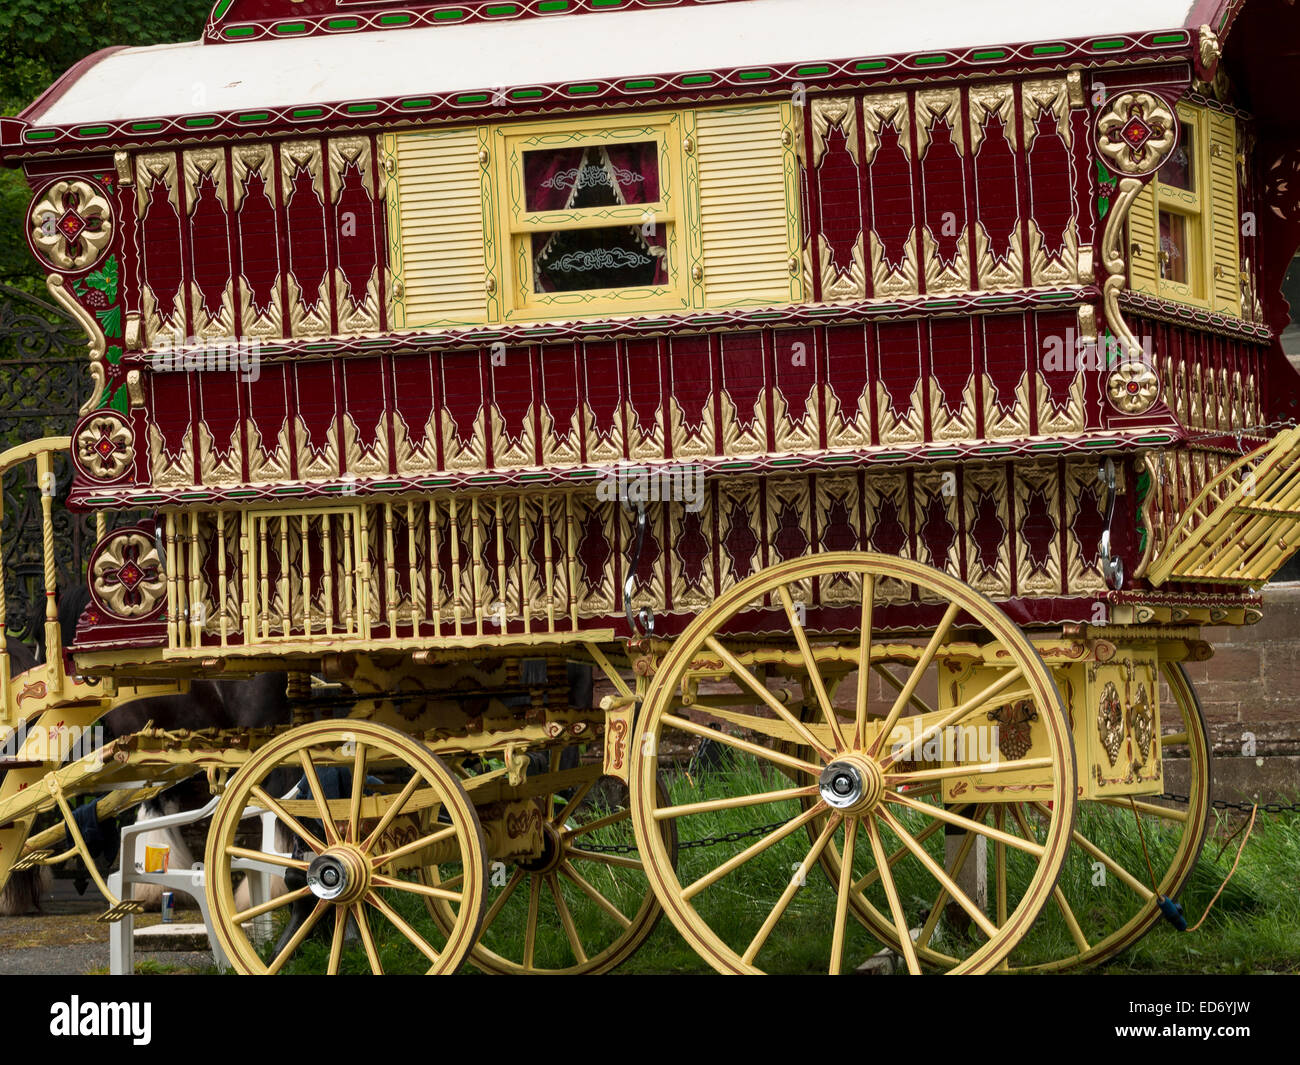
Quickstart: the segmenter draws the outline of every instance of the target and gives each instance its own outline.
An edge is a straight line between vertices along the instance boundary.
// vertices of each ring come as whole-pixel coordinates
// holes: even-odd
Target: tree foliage
[[[5,115],[16,115],[32,102],[67,69],[91,53],[114,44],[137,46],[196,39],[200,35],[212,0],[5,0],[0,3],[0,107]],[[31,192],[20,171],[7,169],[0,171],[0,281],[34,289],[39,275],[22,235]]]

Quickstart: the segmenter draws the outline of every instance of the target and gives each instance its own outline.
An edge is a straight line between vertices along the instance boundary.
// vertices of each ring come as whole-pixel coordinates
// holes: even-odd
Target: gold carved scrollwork
[[[91,591],[96,604],[112,616],[127,620],[139,619],[150,615],[162,604],[166,589],[165,577],[157,549],[153,541],[140,532],[127,530],[112,535],[100,545],[91,564]]]
[[[1178,124],[1171,107],[1163,98],[1149,92],[1136,91],[1117,94],[1108,101],[1097,119],[1096,128],[1098,150],[1109,166],[1120,174],[1133,177],[1152,173],[1160,167],[1173,151],[1178,135]]]
[[[107,410],[96,414],[78,428],[74,441],[74,457],[79,469],[93,479],[106,482],[117,480],[129,469],[135,458],[134,432],[125,419],[115,411]]]
[[[96,264],[106,252],[113,235],[113,222],[111,205],[95,186],[83,180],[61,180],[47,187],[34,201],[29,214],[30,235],[33,248],[48,263],[60,269],[81,271]]]
[[[58,304],[75,318],[89,339],[90,370],[94,388],[79,410],[79,414],[83,416],[98,408],[106,387],[106,371],[104,363],[107,341],[98,320],[84,308],[67,287],[61,274],[54,273],[47,276],[47,289]]]

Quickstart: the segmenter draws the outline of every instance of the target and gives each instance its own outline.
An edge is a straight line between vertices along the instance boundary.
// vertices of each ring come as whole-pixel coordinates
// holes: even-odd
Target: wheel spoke
[[[932,737],[969,716],[995,709],[1011,702],[1032,697],[1032,693],[1027,690],[1006,693],[1005,689],[1014,681],[1023,677],[1023,670],[1018,666],[1008,670],[978,693],[925,728],[913,739],[905,743],[882,759],[882,765],[886,767],[899,760],[906,760]]]
[[[281,895],[234,914],[231,920],[234,925],[241,925],[245,922],[303,898],[311,894],[311,888],[304,887]]]
[[[842,852],[830,966],[830,975],[838,975],[842,973],[849,900],[852,886],[852,872],[855,853],[858,822],[857,818],[851,817],[845,820],[845,837]],[[865,608],[866,620],[864,631],[869,629],[870,616],[869,608]]]
[[[559,828],[567,818],[571,815],[570,811],[576,811],[594,786],[597,781],[593,780],[581,785],[570,799],[562,806],[558,807],[550,822],[553,827]],[[552,800],[556,793],[552,792]]]
[[[579,965],[586,964],[589,959],[584,949],[569,909],[563,897],[561,886],[556,875],[552,873],[547,876],[547,886],[554,899],[561,923],[576,961]]]
[[[833,755],[826,747],[766,686],[761,680],[753,675],[750,670],[715,638],[711,636],[705,640],[706,646],[721,658],[728,668],[752,690],[773,713],[804,739],[805,743],[819,754],[824,760],[829,760]]]
[[[325,844],[313,833],[307,830],[299,821],[286,811],[280,803],[258,786],[254,785],[250,790],[252,795],[257,801],[260,807],[270,811],[296,834],[300,837],[307,846],[318,853],[326,849]]]
[[[861,878],[853,883],[853,893],[860,893],[873,884],[879,879],[879,868],[873,868]],[[943,822],[935,821],[915,836],[917,842],[923,842],[936,832],[943,828]],[[905,848],[901,846],[887,858],[887,864],[891,867],[910,852]]]
[[[1006,850],[1006,842],[995,838],[996,902],[996,919],[1000,928],[1006,926],[1008,911],[1008,894]],[[1002,804],[995,804],[994,826],[1002,831],[1005,820],[1005,812]]]
[[[905,682],[901,679],[882,662],[877,662],[872,665],[873,672],[891,686],[895,692],[902,692]],[[926,702],[913,692],[909,699],[909,703],[915,707],[922,715],[935,712]]]
[[[804,626],[799,623],[792,598],[787,585],[781,585],[777,590],[804,663],[807,674],[823,716],[831,727],[839,750],[845,750],[848,746],[841,725],[825,689],[824,682],[808,641]],[[824,757],[828,756],[829,752],[822,751]]]
[[[887,782],[908,782],[922,780],[939,780],[966,776],[1013,772],[1033,769],[1048,768],[1053,765],[1053,758],[1049,756],[1035,758],[993,762],[977,765],[962,765],[905,772],[887,772]]]
[[[349,812],[349,841],[355,843],[359,842],[360,808],[363,795],[366,776],[366,747],[360,742],[355,741],[355,746],[350,807]]]
[[[730,859],[684,888],[682,892],[682,898],[689,899],[793,833],[825,809],[825,804],[819,801],[817,804]]]
[[[917,811],[943,822],[955,825],[995,840],[1000,840],[1009,846],[1025,851],[1036,856],[1042,856],[1047,848],[1041,845],[952,812],[936,805],[917,802],[904,796],[886,792],[885,800]]]
[[[1113,797],[1099,799],[1102,804],[1118,807],[1129,810],[1135,807],[1139,812],[1162,819],[1184,823],[1188,820],[1189,815],[1187,811],[1166,807],[1151,803],[1135,801],[1130,805],[1130,800]]]
[[[567,840],[584,834],[588,834],[626,820],[630,817],[631,809],[622,809],[615,812],[572,829],[565,829],[562,833],[563,838]]]
[[[334,908],[334,926],[327,969],[327,975],[338,975],[345,933],[348,907],[338,906]]]
[[[362,903],[355,903],[350,908],[356,920],[359,932],[372,974],[382,976],[384,971]]]
[[[916,942],[919,948],[927,947],[940,918],[944,901],[948,896],[947,888],[941,884],[926,921]],[[964,868],[976,837],[973,833],[967,832],[964,837],[947,875],[955,881]],[[983,816],[986,808],[982,807],[975,810],[974,818],[978,820]]]
[[[742,959],[746,964],[752,964],[797,892],[806,882],[806,878],[811,868],[817,861],[842,819],[837,815],[831,816],[804,859],[800,862],[777,902],[743,954]]]
[[[1075,828],[1072,832],[1072,839],[1089,854],[1104,864],[1122,880],[1125,884],[1145,901],[1152,901],[1156,893],[1131,874],[1115,859],[1089,840]],[[1050,816],[1050,811],[1037,802],[1034,807]]]
[[[378,855],[371,855],[370,859],[373,867],[377,868],[405,856],[435,845],[440,842],[457,835],[457,829],[454,825],[445,827],[429,835],[418,838],[392,850]]]
[[[483,932],[497,919],[507,901],[522,881],[526,875],[522,869],[517,869],[503,889],[501,894],[486,913],[481,927]]]
[[[904,686],[900,691],[871,749],[873,755],[878,753],[882,743],[887,743],[889,736],[920,682],[924,676],[961,609],[960,605],[954,602],[949,605],[940,623],[915,664]]]
[[[375,828],[361,845],[362,851],[368,854],[401,810],[414,794],[422,781],[419,773],[413,773],[410,779],[396,799],[387,808]]]
[[[299,927],[293,936],[268,967],[268,975],[276,975],[287,961],[307,937],[329,907],[329,903],[324,900],[319,900],[312,911]]]
[[[891,870],[885,859],[884,851],[875,818],[869,816],[865,821],[866,830],[882,886],[886,895],[900,946],[910,974],[919,975],[921,971],[919,962],[903,908]]]
[[[307,861],[276,853],[259,851],[236,846],[226,846],[225,851],[226,855],[230,857],[250,860],[280,867],[297,869],[305,871],[310,865]]]
[[[326,838],[330,844],[337,844],[341,841],[316,771],[315,765],[308,749],[304,746],[298,752],[304,775],[320,814]]]
[[[417,931],[413,928],[377,893],[369,890],[366,895],[366,901],[376,908],[397,930],[434,964],[438,963],[440,959],[438,954]]]
[[[578,859],[614,867],[634,869],[640,871],[644,868],[642,863],[639,859],[621,855],[590,851],[575,847],[571,847],[567,851],[570,860]]]
[[[722,810],[754,806],[808,797],[818,794],[818,785],[811,785],[803,787],[722,799],[716,799],[657,809],[652,813],[655,820],[674,819],[695,814],[716,812]]]
[[[1189,741],[1189,733],[1185,730],[1181,732],[1165,734],[1161,736],[1160,740],[1162,747],[1167,746],[1180,746],[1187,745]]]
[[[815,776],[819,778],[823,768],[805,761],[719,731],[675,715],[665,714],[661,719],[664,726],[676,728],[682,731],[714,740],[771,762]]]
[[[566,861],[559,868],[560,874],[568,878],[593,902],[608,914],[625,930],[630,929],[632,922],[611,902],[584,879],[570,863]]]
[[[873,634],[874,574],[864,573],[862,578],[861,634],[858,664],[858,686],[856,694],[854,748],[860,748],[864,741],[868,716],[870,679],[871,673],[871,650]]]
[[[952,899],[962,908],[990,939],[995,938],[998,930],[983,912],[949,876],[945,871],[884,806],[878,808],[879,816],[947,892]]]
[[[560,759],[560,748],[556,747],[549,752],[548,763],[548,769],[551,774],[557,773]],[[547,823],[552,823],[555,813],[555,792],[553,791],[547,795],[545,817]]]
[[[524,941],[523,960],[523,966],[527,969],[534,968],[537,928],[538,924],[541,884],[541,877],[535,875],[530,878],[528,907]]]
[[[444,888],[377,874],[372,874],[371,881],[376,886],[414,893],[452,903],[460,903],[463,899],[463,893],[450,891]]]
[[[1058,883],[1053,890],[1053,898],[1072,938],[1080,953],[1085,953],[1091,948],[1063,891]],[[1019,803],[1011,806],[1011,812],[1021,831],[1028,838],[1032,838],[1034,834],[1023,813]]]

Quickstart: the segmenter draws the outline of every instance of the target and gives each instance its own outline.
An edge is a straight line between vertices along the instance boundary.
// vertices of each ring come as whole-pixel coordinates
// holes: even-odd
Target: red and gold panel
[[[548,468],[579,465],[583,457],[583,415],[580,390],[582,376],[579,358],[580,345],[566,344],[543,347],[538,350],[540,391],[539,417],[540,425],[541,465]]]
[[[343,412],[342,417],[343,450],[347,472],[358,477],[387,476],[390,472],[390,457],[391,447],[389,418],[392,402],[384,360],[377,356],[362,358],[355,357],[342,363]]]
[[[816,542],[813,526],[813,509],[809,476],[799,476],[786,479],[769,479],[764,486],[765,502],[765,516],[768,538],[768,566],[804,556],[814,551]],[[813,602],[812,578],[790,586],[792,597],[810,606]]]
[[[965,137],[960,88],[918,91],[915,98],[917,151],[919,158],[923,210],[921,225],[925,287],[927,293],[966,291],[971,289],[969,224],[965,180]]]
[[[1021,596],[1059,594],[1062,586],[1060,518],[1061,511],[1060,484],[1056,464],[1035,465],[1019,464],[1014,469],[1015,501],[1016,594]]]
[[[1037,435],[1074,435],[1082,432],[1086,427],[1085,394],[1085,372],[1080,358],[1068,358],[1063,368],[1049,367],[1044,355],[1049,349],[1049,341],[1059,341],[1067,356],[1078,355],[1076,338],[1080,335],[1078,313],[1038,313],[1033,317],[1038,341],[1029,351],[1037,355]]]
[[[956,468],[915,470],[912,477],[912,498],[916,537],[916,560],[962,578],[962,501],[959,489],[959,473]]]
[[[983,402],[984,435],[989,438],[1022,438],[1030,435],[1030,409],[1026,358],[1031,342],[1027,319],[1024,315],[984,317],[981,322],[984,357]]]
[[[393,383],[393,420],[395,463],[397,473],[410,475],[433,472],[439,468],[438,459],[437,411],[433,357],[430,353],[397,353],[392,358]]]
[[[287,367],[282,364],[270,364],[262,367],[258,382],[243,384],[242,389],[246,412],[245,443],[247,450],[249,482],[254,483],[289,481],[293,476],[292,455],[293,449],[291,391],[292,385]]]
[[[760,481],[752,478],[722,478],[717,484],[716,516],[719,588],[720,594],[767,566]]]
[[[194,483],[194,437],[189,374],[182,373],[155,373],[150,376],[149,445],[151,482],[156,487],[186,486]]]
[[[879,553],[904,558],[913,558],[908,478],[905,473],[881,473],[869,472],[863,476],[863,497],[865,513],[866,549]],[[906,602],[911,598],[910,584],[893,579],[878,581],[876,592],[877,597],[887,602]]]
[[[1012,525],[1008,495],[1008,478],[1005,466],[967,465],[961,471],[965,517],[966,559],[965,582],[977,590],[995,598],[1005,598],[1011,594],[1011,533]]]
[[[281,247],[282,256],[287,265],[287,308],[291,337],[323,336],[332,333],[329,238],[326,205],[325,172],[321,141],[313,140],[285,141],[280,147],[280,163],[287,236]]]
[[[820,443],[819,379],[824,360],[820,348],[818,331],[809,329],[781,331],[773,334],[775,390],[772,395],[773,417],[773,441],[777,452],[809,452],[819,450]]]
[[[485,428],[484,363],[488,356],[486,352],[472,351],[448,351],[436,356],[440,379],[442,403],[440,412],[441,440],[444,468],[451,470],[480,470],[487,467],[487,433]]]
[[[243,430],[240,408],[240,374],[232,371],[215,371],[196,374],[196,389],[200,414],[197,423],[200,477],[203,485],[234,485],[243,482],[242,440]]]
[[[1024,283],[1023,228],[1017,193],[1022,163],[1018,154],[1015,89],[1010,83],[973,85],[969,90],[969,130],[974,172],[976,214],[973,225],[978,288],[988,290],[1021,288]]]
[[[925,327],[928,331],[929,371],[932,382],[929,391],[930,439],[937,441],[976,439],[978,416],[974,330],[978,328],[977,320],[969,318],[933,319]]]
[[[866,164],[869,174],[871,232],[870,253],[873,296],[915,295],[919,292],[915,210],[913,194],[914,184],[909,96],[905,93],[870,94],[863,100],[863,114]]]
[[[238,304],[241,336],[269,339],[282,337],[284,332],[282,289],[281,231],[284,223],[279,207],[274,150],[270,144],[236,145],[232,150],[233,171],[231,212],[240,268]]]
[[[383,185],[376,188],[372,140],[368,135],[333,137],[329,142],[329,179],[331,199],[330,223],[334,247],[334,289],[338,332],[345,334],[379,332],[382,326],[380,286],[386,258],[384,234]]]
[[[566,542],[571,554],[578,617],[608,617],[617,610],[622,613],[622,594],[621,579],[626,551],[621,545],[620,532],[627,513],[619,504],[601,502],[593,495],[570,494],[567,516],[569,531]],[[648,605],[660,612],[664,610],[663,562],[660,544],[663,534],[661,524],[657,529],[653,521],[648,530],[638,573],[643,580],[634,599],[634,606]]]
[[[1066,536],[1065,544],[1066,587],[1070,595],[1105,591],[1105,584],[1098,557],[1101,536],[1106,527],[1107,492],[1098,476],[1097,463],[1088,461],[1066,462],[1064,483]]]
[[[304,362],[293,365],[291,372],[295,410],[295,443],[297,475],[300,479],[332,479],[341,476],[338,402],[336,389],[339,366],[332,361]]]
[[[884,323],[876,327],[877,351],[876,362],[877,434],[881,444],[917,443],[924,439],[925,374],[922,367],[921,322]]]
[[[1068,89],[1065,79],[1028,80],[1021,85],[1022,128],[1030,205],[1028,227],[1031,282],[1037,286],[1078,284],[1079,227],[1074,193],[1076,180],[1072,150],[1072,136]]]
[[[822,552],[856,551],[862,549],[863,541],[860,477],[857,473],[817,474],[815,480],[817,551]],[[819,578],[818,599],[822,605],[852,605],[861,603],[861,574],[844,574]]]
[[[714,523],[712,498],[701,475],[692,487],[698,489],[698,498],[663,505],[669,524],[669,540],[668,565],[672,611],[677,614],[698,612],[715,600],[717,554],[713,542]]]
[[[216,147],[186,150],[183,154],[185,200],[188,219],[188,265],[190,318],[193,334],[200,339],[229,338],[235,335],[234,276],[225,148]]]
[[[825,333],[827,349],[826,361],[827,373],[823,389],[827,447],[833,450],[864,448],[872,444],[871,383],[872,376],[869,371],[868,341],[873,334],[872,327],[860,325],[827,328]]]
[[[135,160],[137,227],[141,308],[146,343],[155,346],[161,336],[166,335],[172,343],[180,343],[188,335],[184,287],[185,277],[182,238],[181,191],[176,152],[139,153]]]
[[[588,464],[594,465],[618,462],[626,457],[623,395],[631,392],[628,371],[621,357],[618,344],[610,342],[584,344],[580,346],[580,364],[573,380],[582,382],[584,401],[582,412],[585,441],[585,459]]]
[[[722,450],[725,455],[756,455],[768,451],[768,417],[767,405],[771,384],[764,334],[760,332],[726,333],[719,338],[721,350],[721,406]],[[782,362],[786,333],[778,337],[777,363]],[[704,393],[697,391],[694,409],[705,400]],[[708,359],[708,353],[705,347],[702,357]],[[703,454],[696,451],[682,454]],[[678,366],[675,355],[674,370]]]
[[[538,456],[534,397],[541,393],[537,378],[540,367],[533,348],[496,345],[488,350],[486,371],[490,378],[492,391],[490,414],[493,467],[504,469],[538,466]]]
[[[713,456],[719,453],[715,430],[714,394],[716,388],[711,335],[669,337],[664,343],[668,364],[666,375],[669,383],[667,402],[671,432],[672,456],[677,460]]]
[[[809,252],[813,260],[807,267],[816,271],[820,285],[821,299],[826,302],[861,300],[867,296],[864,195],[865,183],[860,159],[861,151],[857,100],[848,97],[815,99],[810,104],[812,147],[811,170],[818,192],[819,214],[813,224],[813,239]]]
[[[627,389],[626,408],[628,456],[632,461],[660,458],[667,454],[665,431],[666,376],[661,354],[661,346],[666,347],[667,341],[649,340],[636,340],[625,343],[626,372],[623,377]]]

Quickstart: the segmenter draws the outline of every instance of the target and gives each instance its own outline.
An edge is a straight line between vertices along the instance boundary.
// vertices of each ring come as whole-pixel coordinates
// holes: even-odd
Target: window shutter
[[[799,246],[797,175],[790,105],[770,104],[698,112],[696,118],[703,276],[706,304],[711,310],[746,305],[772,305],[798,302],[803,298],[801,270],[791,268],[791,256],[797,257]]]
[[[1236,156],[1236,125],[1232,116],[1211,109],[1209,113],[1210,145],[1209,151],[1212,270],[1212,310],[1240,318],[1239,215]]]
[[[1135,199],[1129,214],[1129,286],[1132,290],[1153,295],[1159,295],[1158,234],[1153,177]]]
[[[395,324],[400,328],[483,323],[486,319],[486,266],[482,178],[479,131],[471,128],[445,131],[403,133],[395,136],[397,211],[400,230],[394,249],[394,271],[402,282],[401,295],[395,298]]]

